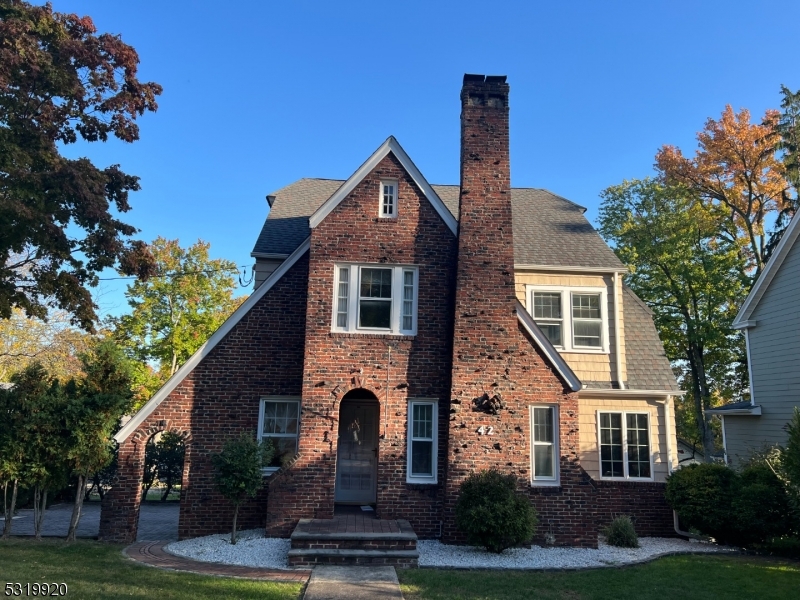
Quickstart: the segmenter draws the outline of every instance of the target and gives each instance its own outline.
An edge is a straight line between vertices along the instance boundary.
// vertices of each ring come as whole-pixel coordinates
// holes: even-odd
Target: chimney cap
[[[465,74],[463,80],[463,84],[470,83],[483,83],[485,80],[485,76],[476,74]]]
[[[503,75],[497,76],[486,76],[485,82],[488,84],[505,84],[506,82],[507,76]]]

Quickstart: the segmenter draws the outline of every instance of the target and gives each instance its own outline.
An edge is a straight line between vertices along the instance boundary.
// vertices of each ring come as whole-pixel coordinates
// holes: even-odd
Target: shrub
[[[467,537],[470,544],[482,547],[491,552],[500,553],[506,549],[529,541],[535,533],[537,522],[537,513],[527,498],[516,492],[517,480],[513,474],[505,475],[494,469],[471,474],[461,485],[459,498],[456,505],[456,525]]]
[[[622,515],[615,518],[608,527],[606,527],[603,531],[609,545],[627,548],[639,548],[638,538],[632,521],[630,516]]]
[[[677,470],[667,479],[666,498],[668,503],[678,514],[684,526],[696,528],[704,533],[712,536],[724,544],[735,540],[735,532],[731,526],[732,506],[734,497],[738,491],[738,475],[731,469],[723,465],[703,463],[690,465]]]
[[[783,483],[767,465],[762,463],[753,463],[742,470],[739,480],[739,489],[732,503],[732,522],[731,527],[737,534],[736,542],[742,545],[747,545],[757,542],[763,542],[771,538],[786,534],[790,527],[790,510],[788,496]]]

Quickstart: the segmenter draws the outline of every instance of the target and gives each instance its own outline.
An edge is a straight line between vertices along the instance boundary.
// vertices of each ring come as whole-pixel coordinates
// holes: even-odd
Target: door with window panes
[[[371,504],[376,502],[376,494],[379,406],[377,402],[359,402],[343,400],[340,411],[335,492],[335,502],[344,503]]]

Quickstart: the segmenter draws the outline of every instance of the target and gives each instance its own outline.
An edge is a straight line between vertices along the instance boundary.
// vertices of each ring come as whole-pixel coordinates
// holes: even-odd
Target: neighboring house
[[[672,535],[673,516],[664,499],[664,480],[678,461],[671,398],[679,392],[648,309],[621,281],[626,269],[585,219],[583,208],[546,190],[510,188],[508,88],[504,77],[465,76],[462,92],[461,186],[431,186],[392,136],[346,180],[302,179],[268,196],[270,211],[255,247],[257,278],[254,293],[118,434],[120,478],[104,501],[100,536],[107,540],[135,539],[144,445],[159,430],[174,430],[187,438],[179,530],[181,538],[225,531],[231,509],[213,488],[210,457],[230,437],[244,432],[275,443],[281,452],[268,470],[266,490],[240,510],[241,527],[265,527],[270,535],[288,536],[302,518],[332,518],[336,504],[370,505],[383,519],[407,519],[420,537],[460,541],[453,514],[460,484],[470,472],[491,467],[515,474],[540,516],[540,534],[560,545],[596,546],[598,530],[618,514],[631,514],[641,535]]]
[[[787,437],[786,425],[792,417],[794,409],[800,405],[800,314],[797,297],[800,292],[800,245],[797,241],[800,234],[800,219],[795,215],[771,257],[734,320],[733,328],[744,329],[750,380],[750,400],[721,406],[706,412],[721,416],[726,463],[736,467],[749,459],[754,451],[786,443]]]
[[[680,466],[686,466],[690,464],[699,464],[704,462],[704,453],[702,447],[698,445],[693,445],[678,437],[677,442],[677,459]]]

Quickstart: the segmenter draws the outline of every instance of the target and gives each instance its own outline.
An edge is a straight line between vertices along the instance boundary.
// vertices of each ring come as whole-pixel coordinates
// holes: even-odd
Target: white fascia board
[[[538,327],[533,319],[522,304],[517,299],[516,304],[517,316],[520,322],[543,352],[573,392],[581,390],[582,384],[578,378],[560,354]]]
[[[238,323],[308,250],[310,246],[310,237],[309,237],[251,294],[245,302],[241,304],[198,350],[187,361],[122,428],[113,438],[119,443],[124,442],[191,372]]]
[[[762,411],[761,406],[752,406],[748,408],[732,409],[725,410],[724,407],[705,409],[705,414],[715,414],[723,416],[731,415],[738,416],[762,416]]]
[[[398,160],[427,198],[453,234],[457,235],[458,225],[456,220],[394,137],[390,136],[332,196],[309,217],[309,227],[313,229],[322,222],[339,203],[376,167],[379,162],[391,152]]]
[[[748,295],[732,325],[734,329],[746,328],[753,312],[777,273],[800,233],[800,211],[794,215],[772,256]]]
[[[533,264],[525,264],[515,263],[514,270],[537,271],[546,271],[561,272],[582,273],[605,274],[628,273],[629,269],[624,267],[622,268],[596,267],[574,266],[541,265]]]
[[[579,392],[579,398],[622,398],[633,399],[637,397],[647,399],[655,398],[656,399],[663,399],[670,397],[682,396],[685,392],[673,390],[652,390],[630,389],[611,389],[585,388]]]

